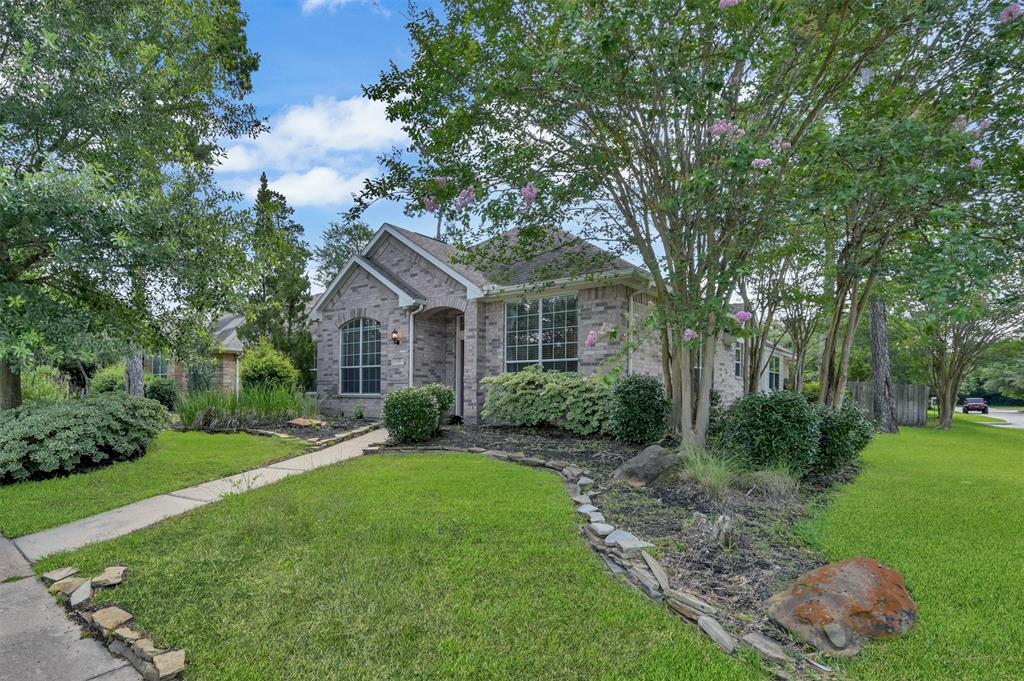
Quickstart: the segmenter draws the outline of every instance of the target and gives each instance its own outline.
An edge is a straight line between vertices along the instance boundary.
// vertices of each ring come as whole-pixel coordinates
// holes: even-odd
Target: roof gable
[[[424,297],[414,289],[378,263],[374,263],[362,255],[353,255],[310,310],[310,318],[315,321],[319,320],[322,309],[334,296],[353,272],[358,269],[365,271],[397,295],[400,307],[411,307],[424,302]]]

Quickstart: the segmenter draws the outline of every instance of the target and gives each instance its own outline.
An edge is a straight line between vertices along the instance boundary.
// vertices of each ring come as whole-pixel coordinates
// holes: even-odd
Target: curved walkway
[[[243,473],[157,496],[77,521],[10,541],[0,535],[0,681],[137,681],[142,678],[128,662],[112,655],[96,639],[82,638],[80,628],[67,618],[40,580],[34,578],[30,563],[50,554],[121,536],[200,506],[216,502],[228,495],[263,487],[285,478],[359,456],[365,447],[382,442],[388,437],[385,429],[377,429],[326,448]]]

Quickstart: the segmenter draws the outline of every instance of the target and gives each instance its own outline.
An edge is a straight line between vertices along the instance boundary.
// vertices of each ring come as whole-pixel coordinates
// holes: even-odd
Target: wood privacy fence
[[[893,384],[895,397],[898,425],[921,426],[926,425],[927,419],[928,395],[928,386],[918,384]],[[868,382],[849,382],[848,387],[853,399],[874,419],[873,408],[872,384]]]

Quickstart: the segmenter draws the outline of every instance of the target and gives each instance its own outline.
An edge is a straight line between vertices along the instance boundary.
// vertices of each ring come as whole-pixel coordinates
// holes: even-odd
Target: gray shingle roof
[[[213,336],[224,352],[241,353],[244,349],[243,343],[237,334],[237,329],[246,320],[245,315],[229,314],[221,317],[216,323],[213,330]]]

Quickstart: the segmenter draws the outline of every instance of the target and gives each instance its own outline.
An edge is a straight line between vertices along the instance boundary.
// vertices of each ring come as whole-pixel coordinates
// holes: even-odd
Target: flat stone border
[[[586,469],[579,468],[566,461],[527,457],[523,453],[473,448],[455,450],[446,447],[385,445],[366,447],[363,454],[405,454],[451,452],[482,453],[494,459],[559,473],[564,480],[566,490],[577,511],[588,520],[580,528],[580,533],[614,576],[620,577],[654,601],[665,604],[669,611],[696,627],[730,656],[743,647],[752,650],[782,679],[800,678],[799,674],[806,673],[816,676],[831,674],[832,668],[808,656],[792,656],[776,641],[758,632],[751,632],[739,638],[714,617],[721,611],[710,599],[685,589],[673,588],[666,571],[648,551],[654,545],[608,523],[596,502],[602,491]]]

